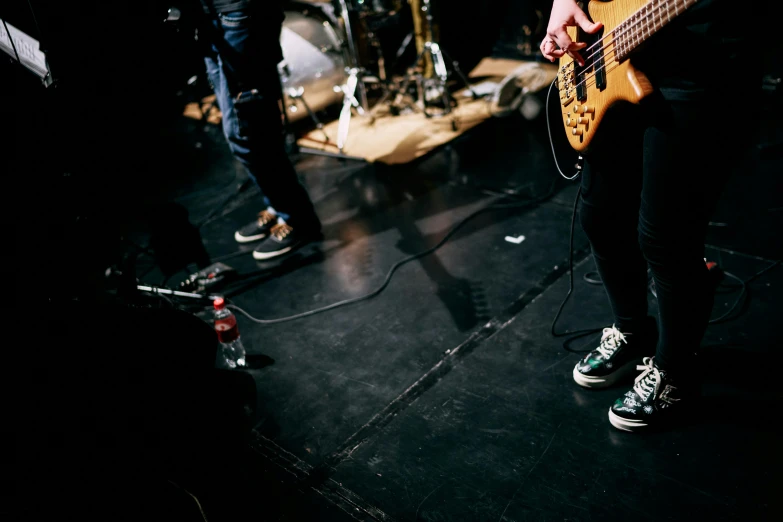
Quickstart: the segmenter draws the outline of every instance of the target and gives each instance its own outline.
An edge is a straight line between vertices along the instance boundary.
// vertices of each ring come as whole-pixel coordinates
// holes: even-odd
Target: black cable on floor
[[[748,284],[770,270],[780,265],[783,259],[779,259],[758,272],[752,276],[744,280],[728,272],[723,271],[725,275],[739,282],[741,289],[739,295],[729,310],[720,316],[709,321],[709,324],[715,324],[727,321],[728,319],[741,302],[744,304],[747,300],[749,293]]]
[[[551,324],[551,333],[553,337],[569,336],[562,344],[564,350],[574,353],[583,353],[583,351],[575,350],[569,346],[578,339],[594,334],[601,331],[604,327],[591,328],[579,330],[560,332],[556,332],[556,324],[561,315],[564,308],[571,296],[574,289],[574,251],[573,244],[574,240],[575,224],[581,192],[581,186],[580,186],[574,201],[569,238],[569,289],[558,310]]]
[[[573,206],[573,210],[570,228],[569,245],[569,289],[554,318],[551,325],[551,334],[555,337],[572,336],[562,344],[566,350],[571,351],[569,347],[569,343],[576,339],[601,331],[602,328],[595,328],[572,331],[568,331],[560,333],[556,332],[556,324],[566,304],[572,295],[574,287],[574,266],[573,259],[574,249],[573,249],[575,225],[579,201],[581,196],[581,184],[579,185]],[[567,176],[562,170],[559,164],[552,135],[549,111],[551,92],[557,81],[555,78],[550,85],[547,91],[546,104],[546,120],[549,139],[554,162],[557,170],[561,177],[569,181],[577,179],[583,170],[584,157],[580,154],[575,167],[576,171],[573,175]]]
[[[498,210],[516,208],[522,208],[542,203],[554,196],[557,181],[555,181],[548,192],[540,198],[504,205],[495,204],[504,199],[518,197],[515,190],[508,193],[499,193],[496,199],[483,208],[472,213],[459,222],[434,246],[422,252],[407,257],[399,261],[392,266],[380,287],[366,295],[338,302],[331,305],[287,317],[266,320],[253,317],[249,313],[233,304],[229,303],[227,306],[235,310],[254,322],[260,324],[277,324],[303,318],[373,298],[382,292],[388,285],[397,269],[412,261],[433,253],[444,244],[467,222],[482,213],[491,210]],[[223,209],[236,194],[233,194],[214,208],[202,222],[197,225],[199,229],[212,220],[215,215]],[[566,176],[560,168],[555,156],[555,162],[562,177],[567,180],[576,178],[581,170],[581,163],[582,159],[581,155],[576,166],[577,172],[571,177]],[[573,248],[571,248],[571,289],[569,293],[569,297],[573,286]],[[217,258],[221,260],[244,254],[244,252],[238,252]],[[548,107],[547,103],[547,124],[551,143],[551,130],[549,126]],[[573,246],[573,235],[574,223],[572,218],[571,235],[571,247]],[[549,87],[547,102],[548,102],[554,82]],[[551,152],[555,153],[553,144]],[[243,187],[236,192],[241,192]]]
[[[572,351],[567,344],[576,339],[601,331],[603,328],[597,328],[560,332],[556,332],[556,324],[561,315],[564,308],[573,293],[574,285],[573,247],[575,224],[578,208],[579,199],[581,195],[581,185],[574,200],[569,239],[569,289],[556,314],[551,326],[551,334],[555,337],[572,336],[563,345],[566,350]],[[740,283],[741,292],[729,310],[717,318],[709,320],[709,324],[715,324],[726,321],[743,301],[743,297],[747,298],[748,292],[748,284],[770,270],[781,264],[783,258],[772,263],[746,280],[741,279],[733,274],[724,271],[725,275]],[[585,281],[591,284],[599,285],[603,284],[596,272],[588,272],[584,277]],[[657,297],[655,290],[651,289],[653,294]]]
[[[578,210],[578,206],[581,195],[581,186],[580,186],[575,197],[569,235],[569,289],[554,318],[551,325],[551,334],[555,337],[574,336],[563,344],[566,348],[566,344],[574,339],[595,333],[602,330],[602,328],[593,328],[580,330],[560,332],[556,332],[556,324],[559,319],[566,304],[572,295],[574,288],[574,268],[573,257],[574,249],[573,245],[574,241],[575,223]]]
[[[773,262],[769,265],[749,278],[744,280],[729,272],[723,271],[724,275],[739,283],[735,286],[720,285],[729,289],[740,289],[740,293],[737,297],[732,305],[727,312],[716,318],[710,320],[708,324],[715,324],[726,321],[737,308],[740,304],[746,302],[749,291],[748,284],[753,280],[759,277],[768,271],[779,265],[783,259]],[[657,293],[655,289],[654,281],[650,280],[649,289],[653,296],[657,298]],[[737,317],[731,318],[736,319]]]
[[[573,351],[568,345],[576,339],[601,331],[602,328],[585,329],[581,330],[561,332],[556,332],[556,324],[567,302],[571,296],[574,288],[573,243],[575,224],[581,187],[575,199],[570,231],[569,250],[569,289],[555,316],[551,326],[551,332],[554,337],[572,336],[562,344],[567,351]],[[740,294],[728,311],[716,318],[710,320],[708,324],[716,324],[727,321],[740,304],[746,302],[749,293],[748,284],[770,270],[781,264],[783,258],[774,262],[747,279],[743,280],[735,275],[724,271],[724,274],[738,282],[741,289]],[[600,279],[590,279],[584,278],[589,284],[603,284]],[[657,297],[655,290],[651,288],[653,295]],[[737,318],[733,316],[732,320]],[[586,275],[596,272],[591,272]]]
[[[396,271],[405,264],[433,253],[441,247],[462,227],[468,222],[482,213],[494,210],[517,209],[537,205],[549,199],[554,195],[557,184],[556,179],[547,193],[542,197],[515,203],[503,204],[498,204],[501,200],[510,199],[508,195],[500,196],[482,208],[475,211],[464,218],[451,228],[437,244],[430,248],[402,259],[394,264],[390,269],[381,285],[375,290],[363,296],[337,302],[324,307],[286,317],[275,319],[257,319],[244,310],[233,304],[227,304],[228,307],[237,311],[253,322],[266,325],[277,324],[307,317],[360,302],[368,300],[378,295],[387,287]]]
[[[773,262],[769,265],[763,269],[759,271],[749,278],[744,280],[744,282],[746,285],[748,284],[762,275],[778,266],[783,263],[783,259],[779,259]]]

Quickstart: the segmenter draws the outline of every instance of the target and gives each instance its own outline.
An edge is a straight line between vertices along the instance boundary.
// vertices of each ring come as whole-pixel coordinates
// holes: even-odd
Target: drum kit
[[[288,123],[309,117],[328,143],[334,143],[326,134],[318,113],[341,104],[335,145],[341,154],[347,140],[351,118],[354,114],[373,120],[381,107],[386,107],[391,115],[418,112],[429,118],[451,115],[456,103],[449,86],[453,73],[474,97],[479,97],[471,88],[458,63],[450,58],[438,42],[439,26],[433,14],[434,0],[295,0],[286,2],[281,41],[284,59],[278,66],[283,96],[284,115]],[[416,56],[402,71],[399,63],[415,40]]]

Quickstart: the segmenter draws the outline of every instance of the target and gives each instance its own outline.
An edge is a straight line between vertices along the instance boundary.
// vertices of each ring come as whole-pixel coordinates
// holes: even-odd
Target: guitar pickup
[[[576,80],[576,98],[582,101],[587,100],[587,91],[588,85],[594,79],[596,88],[603,91],[606,87],[606,75],[604,55],[604,45],[603,41],[604,29],[594,34],[587,34],[579,27],[577,33],[578,41],[586,42],[586,46],[583,51],[585,60],[585,66],[577,66],[575,70]]]
[[[595,69],[596,87],[600,90],[604,90],[607,86],[607,73],[605,65],[605,49],[606,47],[603,42],[604,28],[602,28],[597,34],[598,49],[595,52]]]

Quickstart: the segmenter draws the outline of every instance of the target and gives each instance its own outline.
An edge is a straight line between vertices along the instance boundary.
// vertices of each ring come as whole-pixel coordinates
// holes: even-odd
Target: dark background
[[[189,225],[187,215],[177,217],[177,230],[168,236],[159,223],[171,220],[171,197],[197,173],[183,156],[177,137],[170,134],[186,102],[208,93],[200,52],[187,17],[177,26],[162,23],[170,2],[146,1],[75,1],[5,0],[0,7],[0,17],[41,42],[56,83],[45,89],[38,78],[2,54],[0,61],[2,141],[0,168],[4,181],[4,222],[10,225],[16,257],[13,283],[20,297],[19,305],[36,312],[36,318],[23,319],[27,330],[41,333],[30,347],[43,363],[20,383],[19,417],[4,424],[4,432],[18,457],[2,476],[8,495],[3,511],[9,519],[31,510],[76,510],[89,519],[84,502],[91,502],[97,520],[150,520],[167,508],[172,520],[196,518],[190,499],[160,476],[171,477],[170,469],[202,479],[216,470],[230,474],[215,448],[233,451],[247,433],[245,404],[253,386],[234,374],[213,373],[215,341],[213,332],[199,320],[128,292],[122,293],[103,276],[107,267],[126,263],[128,235],[139,232],[177,238]],[[490,52],[500,29],[502,2],[483,2],[478,10],[443,10],[443,46],[469,68]],[[186,83],[194,74],[200,79],[192,89]],[[120,357],[104,358],[107,349]]]
[[[37,508],[82,513],[97,520],[154,519],[163,506],[169,520],[199,520],[191,499],[166,479],[188,477],[193,484],[208,484],[222,499],[245,498],[260,512],[275,504],[279,475],[262,476],[264,489],[244,474],[258,476],[264,464],[249,471],[236,456],[247,439],[248,407],[256,420],[266,418],[262,433],[314,465],[453,347],[518,296],[520,281],[532,286],[564,258],[572,193],[567,190],[547,206],[526,215],[486,219],[450,244],[449,255],[426,259],[416,273],[396,279],[385,299],[327,319],[270,331],[242,324],[244,339],[266,353],[278,346],[300,356],[296,363],[276,362],[275,373],[246,377],[212,372],[216,340],[202,321],[136,295],[119,293],[103,276],[105,267],[124,263],[129,232],[175,237],[217,203],[194,201],[183,218],[169,203],[184,190],[215,188],[237,174],[219,132],[186,134],[178,124],[184,103],[206,91],[202,80],[191,93],[186,81],[203,69],[189,30],[162,24],[168,4],[153,2],[32,2],[40,30],[31,19],[28,2],[5,0],[0,15],[46,44],[57,86],[45,90],[36,77],[1,56],[3,215],[13,256],[8,277],[17,291],[22,326],[11,326],[25,337],[10,339],[8,351],[23,356],[12,397],[21,416],[3,424],[14,443],[15,465],[4,467],[5,519]],[[276,313],[286,314],[342,298],[346,285],[329,270],[344,269],[356,292],[398,258],[429,246],[452,221],[435,223],[426,235],[410,224],[440,212],[457,217],[482,200],[478,186],[548,188],[553,173],[544,129],[513,122],[493,122],[479,141],[463,143],[425,163],[396,170],[353,168],[312,161],[302,168],[325,216],[360,207],[357,217],[328,224],[327,236],[342,247],[303,268],[296,264],[244,296],[247,304],[263,303],[269,294],[290,296]],[[488,383],[504,383],[521,404],[527,392],[518,377],[561,360],[545,328],[566,289],[562,279],[556,293],[494,343],[501,346],[461,370],[462,377],[439,389],[361,451],[366,457],[345,461],[336,477],[374,503],[412,517],[427,500],[438,501],[454,514],[481,502],[456,500],[447,488],[435,490],[440,468],[458,462],[467,477],[475,460],[485,462],[479,470],[499,480],[500,499],[485,510],[496,518],[514,499],[518,469],[490,475],[521,454],[533,464],[543,453],[525,453],[522,444],[503,446],[498,433],[465,432],[466,440],[448,438],[452,418],[480,424],[485,404],[472,394]],[[747,169],[733,177],[715,220],[729,226],[712,227],[708,241],[725,249],[709,251],[746,278],[766,266],[763,259],[738,260],[727,249],[773,259],[779,258],[779,167],[780,133],[774,120],[757,128],[760,145]],[[443,46],[466,64],[494,49],[498,56],[514,57],[521,38],[516,20],[539,20],[531,4],[498,0],[443,12]],[[748,324],[730,323],[711,334],[710,343],[723,343],[733,330],[746,332],[744,352],[724,346],[733,365],[742,360],[742,378],[764,388],[754,397],[776,398],[774,373],[753,368],[753,350],[770,357],[780,340],[767,315],[780,307],[776,286],[760,281]],[[575,433],[560,440],[562,457],[574,441],[600,446],[604,419],[591,424],[590,410],[563,400],[571,385],[567,369],[551,378],[534,378],[532,417],[546,420],[531,437],[543,448],[549,423]],[[768,448],[746,430],[726,431],[708,424],[673,441],[706,452],[739,455],[724,471],[742,470],[745,487],[752,489],[752,460]],[[619,443],[604,479],[610,485],[633,481],[621,461],[631,454],[638,469],[654,469],[660,461],[641,440]],[[211,254],[235,254],[230,227],[251,215],[242,208],[202,232]],[[545,247],[523,261],[496,246],[510,230],[545,239]],[[581,328],[606,318],[603,297],[598,288],[576,307],[588,314],[567,314]],[[780,114],[780,94],[770,88],[754,100],[728,100],[731,111],[760,103],[768,114]],[[375,487],[377,459],[387,460],[378,473],[394,477],[402,461],[415,471],[415,482],[398,479],[386,490]],[[507,417],[492,411],[486,427],[500,417],[510,427],[526,405],[495,401]],[[770,77],[780,77],[778,42],[763,47]],[[434,429],[429,468],[419,462],[420,435]],[[749,416],[769,416],[775,402],[757,400]],[[545,481],[531,480],[544,505],[568,508],[544,495]],[[733,502],[728,486],[718,478],[706,488]],[[747,404],[740,402],[725,421],[738,426]],[[397,303],[414,303],[395,324],[380,320],[399,314]],[[376,387],[342,381],[332,375],[343,371]],[[442,408],[451,393],[463,402],[462,411]],[[416,485],[411,506],[399,502],[408,483]],[[647,476],[638,496],[659,483]],[[311,289],[329,282],[319,302]],[[607,397],[588,397],[598,412]],[[575,418],[588,422],[583,432],[568,421]],[[462,448],[458,459],[442,451],[448,447]],[[473,459],[484,447],[495,459]],[[528,358],[513,357],[521,345],[530,352]],[[174,221],[174,233],[155,227]],[[665,449],[672,439],[652,439]],[[568,404],[562,419],[555,405]],[[400,451],[394,440],[410,440]],[[536,468],[557,473],[557,465]],[[380,203],[364,199],[373,191]]]

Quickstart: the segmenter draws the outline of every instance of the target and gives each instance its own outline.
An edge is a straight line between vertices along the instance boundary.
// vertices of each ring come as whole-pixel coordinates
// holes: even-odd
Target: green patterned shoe
[[[645,333],[634,334],[622,332],[615,327],[604,328],[599,347],[592,351],[577,363],[573,370],[573,377],[576,383],[587,388],[603,388],[611,386],[624,380],[630,381],[635,374],[637,365],[641,364],[643,358],[654,354],[657,341],[657,332],[655,328],[653,319],[649,318],[650,325]]]
[[[642,365],[636,367],[643,372],[636,378],[633,388],[620,398],[615,401],[608,414],[610,423],[619,430],[635,432],[668,425],[678,418],[683,418],[682,414],[687,412],[695,403],[694,399],[698,399],[698,389],[690,383],[674,380],[670,374],[656,366],[653,357],[645,357]]]

